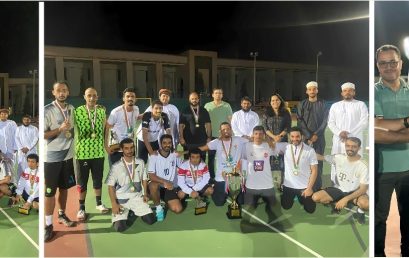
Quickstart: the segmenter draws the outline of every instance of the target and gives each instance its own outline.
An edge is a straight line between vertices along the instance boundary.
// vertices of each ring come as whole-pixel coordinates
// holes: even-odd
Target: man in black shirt
[[[184,150],[188,150],[196,148],[204,145],[211,140],[211,124],[210,117],[208,111],[199,105],[199,98],[198,93],[192,92],[189,96],[189,101],[190,105],[185,109],[181,112],[180,116],[179,127],[179,137],[180,143],[184,148]],[[201,152],[201,159],[205,160],[206,156],[205,152]],[[186,160],[189,157],[185,157]]]
[[[306,93],[309,97],[300,102],[297,111],[297,123],[298,127],[300,127],[305,138],[304,140],[306,144],[312,146],[317,154],[324,155],[325,147],[325,131],[327,124],[329,109],[326,105],[324,100],[318,98],[318,85],[316,81],[312,81],[306,84]],[[316,181],[314,187],[314,191],[320,190],[322,186],[322,177],[323,161],[318,161],[318,173]]]

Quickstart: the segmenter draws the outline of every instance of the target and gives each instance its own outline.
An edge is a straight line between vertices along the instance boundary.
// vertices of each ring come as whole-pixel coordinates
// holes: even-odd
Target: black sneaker
[[[53,230],[53,226],[52,224],[45,227],[45,234],[44,241],[47,242],[48,242],[54,237],[55,233]]]
[[[76,223],[72,221],[67,217],[65,213],[63,213],[58,215],[58,221],[60,224],[64,224],[67,227],[73,227],[77,224]]]
[[[361,225],[364,225],[365,223],[365,213],[361,213],[357,212],[353,214],[353,218]]]
[[[331,209],[331,213],[332,215],[336,215],[340,214],[341,211],[335,208],[335,204],[333,203],[331,204],[330,205]]]

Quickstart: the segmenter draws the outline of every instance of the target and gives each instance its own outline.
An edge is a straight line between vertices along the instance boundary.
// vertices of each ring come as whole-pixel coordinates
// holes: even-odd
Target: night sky
[[[169,2],[97,2],[93,3],[69,2],[63,3],[45,2],[45,45],[67,46],[178,54],[188,49],[219,51],[219,57],[228,58],[251,59],[248,54],[252,51],[259,51],[259,60],[306,63],[315,65],[317,52],[323,51],[319,64],[361,69],[363,73],[368,72],[369,18],[368,20],[369,6],[368,2]]]
[[[375,50],[379,47],[384,44],[392,44],[397,46],[401,50],[402,54],[402,58],[404,65],[402,70],[402,74],[407,74],[409,67],[409,59],[405,55],[403,47],[403,39],[409,35],[409,2],[407,1],[395,2],[389,1],[387,2],[375,2]],[[376,68],[376,75],[378,72]]]
[[[28,71],[34,69],[38,69],[38,36],[39,32],[38,27],[38,3],[34,2],[0,2],[0,70],[1,73],[9,73],[9,77],[30,77]]]

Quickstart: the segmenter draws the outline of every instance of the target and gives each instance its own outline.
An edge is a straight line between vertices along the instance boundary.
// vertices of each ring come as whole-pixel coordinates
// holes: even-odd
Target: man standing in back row
[[[120,160],[122,156],[122,152],[120,149],[119,144],[123,139],[128,138],[134,139],[134,131],[137,119],[139,115],[139,108],[135,105],[136,93],[135,88],[126,88],[123,92],[123,105],[117,107],[111,111],[110,115],[106,124],[105,137],[105,148],[109,156],[111,166],[116,162]],[[116,141],[115,147],[110,146],[110,141],[111,128],[112,129],[111,141],[114,137]]]
[[[74,121],[73,117],[74,107],[65,102],[69,94],[69,90],[67,82],[61,81],[54,83],[52,93],[56,99],[52,103],[44,106],[44,122],[45,154],[44,168],[45,190],[45,234],[44,241],[48,242],[54,237],[53,224],[53,216],[55,205],[55,196],[57,187],[59,191],[58,206],[59,204],[58,218],[58,222],[63,224],[68,227],[72,227],[76,224],[68,218],[65,213],[67,199],[68,189],[75,185],[73,161],[74,143],[73,139],[74,135],[73,125]]]
[[[213,101],[206,103],[204,107],[209,113],[211,122],[212,132],[212,140],[220,137],[220,126],[224,121],[230,124],[232,117],[233,112],[229,103],[222,101],[223,95],[223,90],[220,88],[215,88],[212,93]],[[214,163],[216,152],[215,150],[210,150],[208,153],[208,162],[211,179],[215,179],[215,174]]]
[[[198,93],[192,92],[189,96],[189,101],[190,105],[186,109],[181,112],[180,120],[179,124],[180,142],[183,147],[185,151],[197,148],[206,144],[206,143],[211,141],[211,124],[210,117],[208,111],[204,108],[200,106],[200,102]],[[206,153],[201,151],[201,158],[204,162],[206,158]],[[188,159],[188,155],[185,155],[185,159]]]
[[[85,201],[87,193],[87,189],[89,174],[91,171],[96,201],[96,209],[102,213],[106,213],[110,210],[103,205],[101,200],[102,190],[102,183],[104,168],[104,132],[106,117],[105,108],[97,104],[98,97],[97,92],[94,88],[89,88],[85,90],[84,97],[86,104],[76,108],[74,112],[76,135],[75,150],[75,154],[78,165],[76,180],[77,180],[77,187],[79,194],[79,210],[77,214],[77,219],[80,221],[84,221],[87,219],[87,215],[85,211]]]
[[[325,130],[327,125],[329,108],[327,108],[324,100],[318,98],[318,85],[316,81],[311,81],[306,84],[306,93],[309,97],[300,102],[298,106],[297,113],[298,126],[302,131],[302,132],[305,137],[304,142],[313,148],[317,154],[324,155],[325,147],[326,144],[325,139]],[[321,189],[322,185],[322,177],[323,161],[318,161],[318,173],[316,182],[314,186],[314,191]]]

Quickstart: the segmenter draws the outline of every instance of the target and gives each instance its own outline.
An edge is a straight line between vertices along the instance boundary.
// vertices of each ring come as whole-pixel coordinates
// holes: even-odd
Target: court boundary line
[[[0,207],[0,210],[9,220],[23,235],[33,246],[37,248],[38,252],[39,250],[39,245],[23,230],[3,209],[3,208]]]
[[[298,246],[316,257],[324,258],[322,256],[311,249],[300,242],[289,236],[283,232],[276,228],[263,221],[263,220],[252,214],[247,211],[246,209],[242,208],[242,211],[265,226],[269,228],[279,234],[283,237],[292,242]],[[227,199],[228,203],[231,203],[231,201]]]

